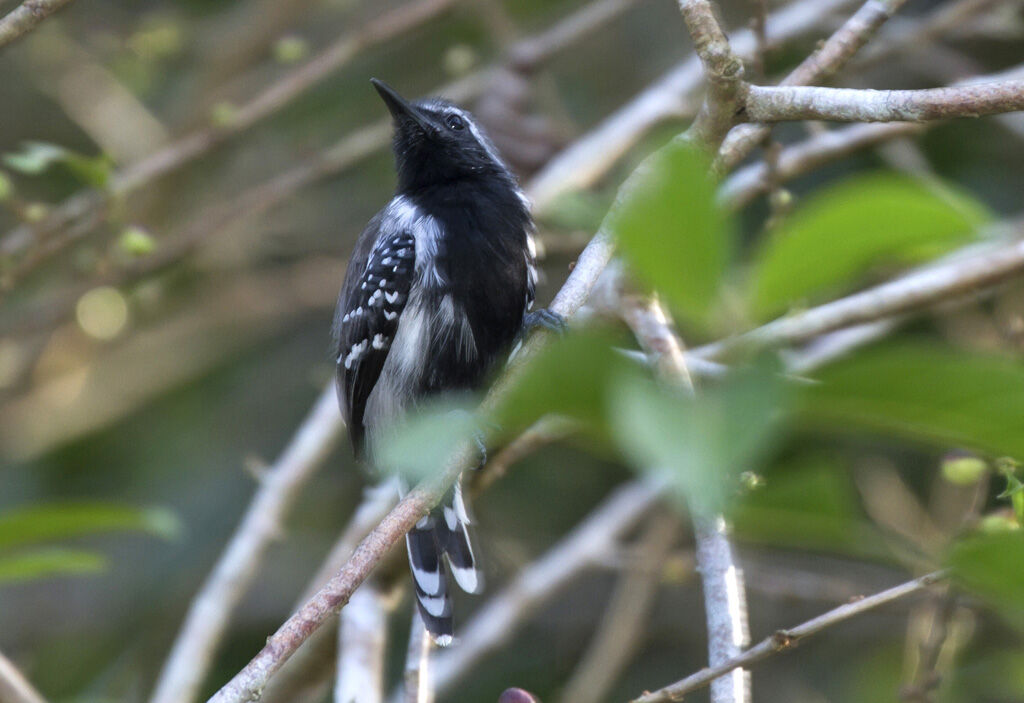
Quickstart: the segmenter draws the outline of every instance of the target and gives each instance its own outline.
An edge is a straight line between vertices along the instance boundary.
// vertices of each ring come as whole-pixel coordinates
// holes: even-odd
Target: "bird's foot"
[[[540,327],[557,334],[565,334],[568,330],[568,324],[565,317],[555,312],[548,309],[540,309],[540,310],[528,312],[524,317],[523,325],[524,333],[528,333],[535,328]]]

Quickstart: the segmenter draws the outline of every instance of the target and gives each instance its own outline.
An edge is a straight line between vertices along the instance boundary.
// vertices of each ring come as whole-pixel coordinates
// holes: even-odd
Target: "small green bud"
[[[226,101],[220,101],[214,105],[211,111],[211,120],[214,125],[218,127],[230,127],[234,121],[237,115],[237,109],[233,103]]]
[[[276,41],[273,47],[273,55],[276,61],[283,64],[292,64],[300,61],[306,57],[309,52],[309,44],[304,38],[294,35],[289,35],[283,37]]]
[[[128,226],[122,232],[118,240],[118,246],[123,252],[132,256],[142,256],[150,253],[155,249],[156,243],[153,237],[145,230],[137,226]]]
[[[981,458],[969,455],[952,455],[943,459],[941,468],[944,477],[947,481],[956,485],[968,486],[978,482],[988,469],[988,464]]]
[[[983,517],[978,526],[979,530],[985,534],[997,534],[1019,530],[1020,526],[1015,520],[1003,514],[993,514]]]

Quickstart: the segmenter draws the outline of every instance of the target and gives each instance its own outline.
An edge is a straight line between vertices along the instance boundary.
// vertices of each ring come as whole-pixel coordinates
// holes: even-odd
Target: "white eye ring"
[[[451,129],[457,131],[464,129],[465,123],[463,119],[457,114],[450,114],[445,119],[446,125]]]

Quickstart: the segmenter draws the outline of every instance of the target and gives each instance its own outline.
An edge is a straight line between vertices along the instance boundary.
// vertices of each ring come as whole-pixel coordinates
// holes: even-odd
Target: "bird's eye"
[[[457,114],[449,114],[445,120],[446,124],[450,129],[458,131],[464,129],[465,125],[465,121]]]

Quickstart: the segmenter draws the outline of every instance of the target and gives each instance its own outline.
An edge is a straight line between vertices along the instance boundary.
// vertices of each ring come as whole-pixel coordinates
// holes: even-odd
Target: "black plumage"
[[[421,400],[449,392],[479,389],[508,353],[533,302],[536,277],[531,236],[533,228],[526,199],[496,150],[468,113],[446,101],[437,99],[408,103],[383,82],[372,81],[395,119],[394,149],[398,176],[396,195],[362,232],[350,261],[336,311],[335,322],[338,397],[356,453],[373,463],[368,442]],[[475,592],[482,586],[468,531],[469,515],[458,483],[444,502],[409,533],[407,544],[421,613],[436,641],[450,642],[452,627],[449,572],[464,590]]]

